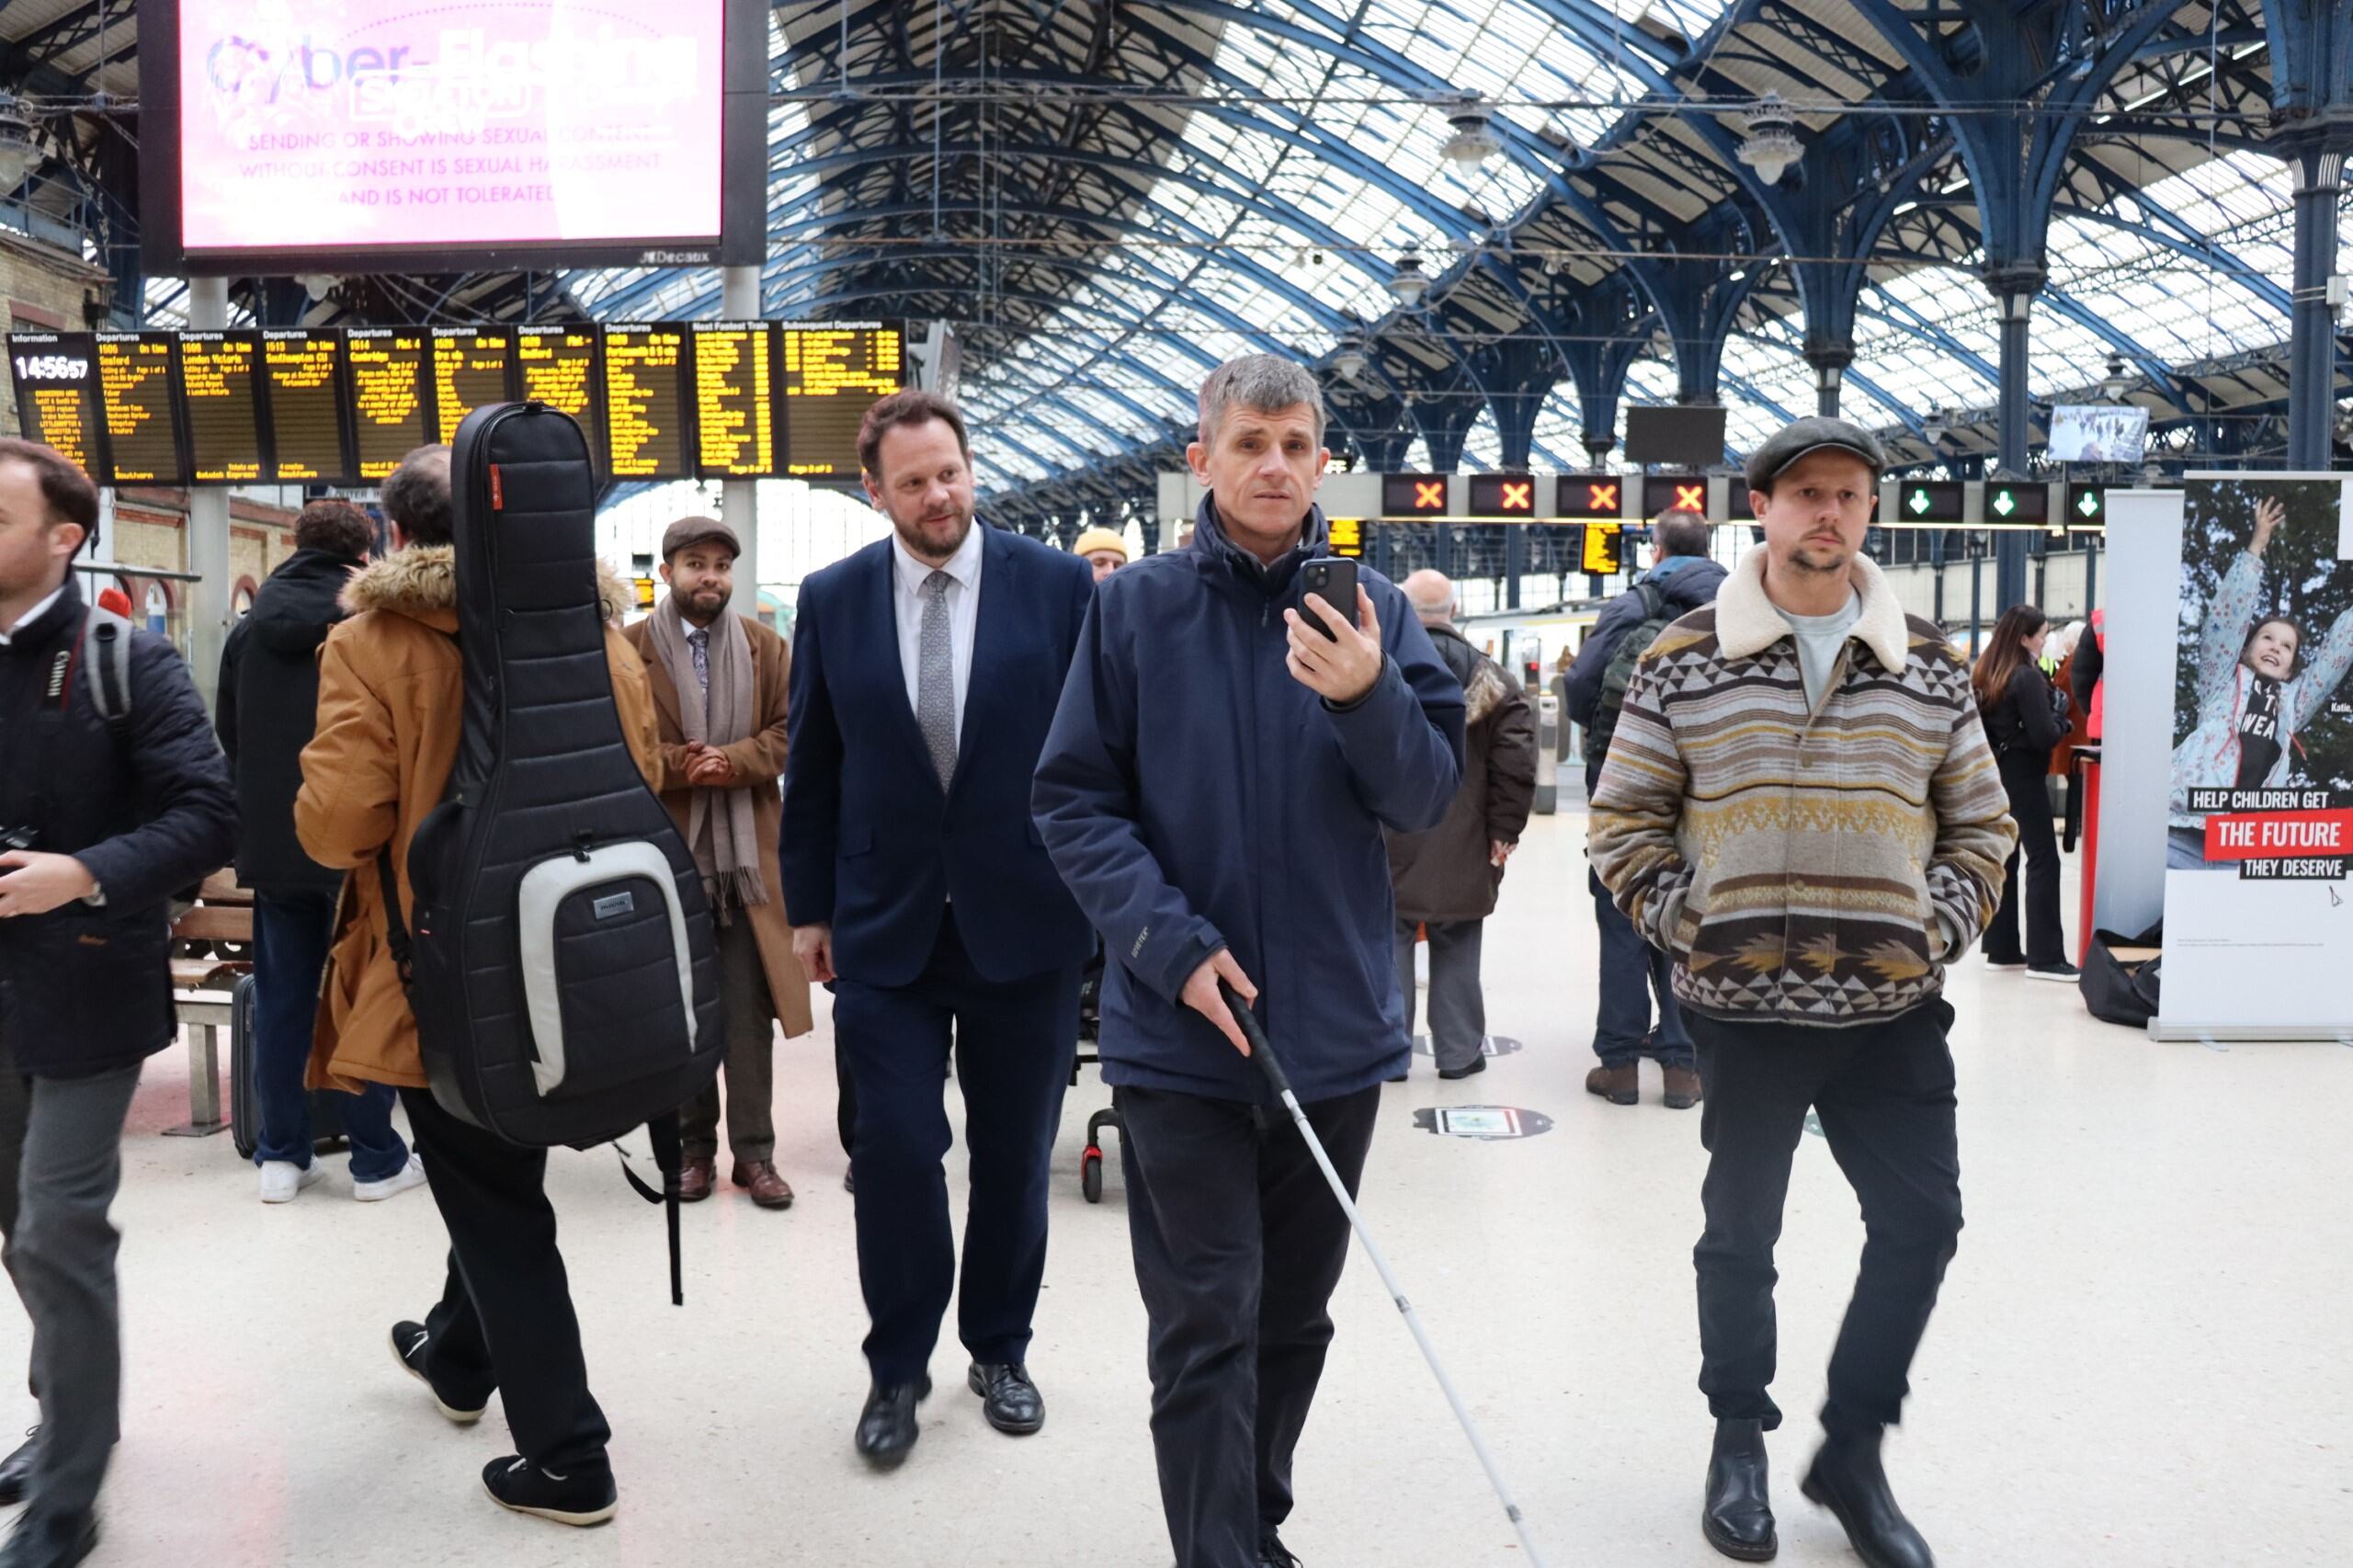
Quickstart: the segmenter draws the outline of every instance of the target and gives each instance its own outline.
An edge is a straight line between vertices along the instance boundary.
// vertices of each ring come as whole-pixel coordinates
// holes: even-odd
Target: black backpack
[[[646,1123],[672,1203],[674,1299],[676,1294],[676,1109],[712,1082],[723,1049],[715,941],[700,875],[686,843],[628,752],[612,691],[594,542],[596,480],[585,437],[571,417],[537,403],[494,404],[472,414],[459,429],[450,469],[464,702],[462,736],[446,799],[418,826],[407,859],[415,906],[404,923],[388,850],[380,853],[390,941],[417,1023],[426,1072],[437,1102],[452,1115],[519,1145],[589,1147]]]
[[[1606,757],[1630,683],[1642,657],[1660,632],[1678,617],[1667,603],[1663,588],[1647,581],[1636,584],[1631,591],[1640,597],[1644,619],[1620,640],[1602,673],[1595,716],[1586,730],[1585,755],[1588,762],[1597,763]]]

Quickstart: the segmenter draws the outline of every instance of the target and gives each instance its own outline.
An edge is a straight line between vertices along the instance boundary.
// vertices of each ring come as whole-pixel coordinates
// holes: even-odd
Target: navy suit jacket
[[[907,697],[893,610],[892,541],[880,540],[809,577],[801,589],[794,636],[780,858],[786,904],[795,926],[831,923],[835,971],[857,984],[894,988],[913,983],[927,963],[950,899],[966,951],[985,979],[1009,981],[1083,964],[1092,950],[1092,932],[1048,856],[1029,808],[1031,784],[1095,592],[1091,571],[1084,560],[977,521],[984,540],[972,667],[953,785],[944,793]]]

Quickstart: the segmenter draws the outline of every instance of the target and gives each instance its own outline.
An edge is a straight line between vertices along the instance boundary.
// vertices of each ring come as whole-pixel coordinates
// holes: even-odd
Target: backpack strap
[[[410,934],[402,910],[400,894],[390,846],[388,843],[379,848],[376,858],[385,914],[387,945],[392,955],[404,993],[410,991],[414,976],[414,964]]]
[[[130,667],[131,650],[131,623],[116,612],[94,606],[86,610],[82,637],[92,645],[82,663],[94,709],[118,733],[127,727],[131,710],[131,687]]]
[[[656,1167],[664,1180],[660,1192],[640,1177],[629,1161],[627,1151],[616,1142],[625,1177],[637,1193],[647,1201],[665,1206],[671,1292],[674,1305],[683,1306],[679,1184],[682,1163],[682,1133],[679,1114],[675,1110],[648,1119],[646,1127]]]

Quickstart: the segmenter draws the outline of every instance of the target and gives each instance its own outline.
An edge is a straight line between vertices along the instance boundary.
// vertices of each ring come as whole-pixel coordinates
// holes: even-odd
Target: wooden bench
[[[209,1137],[225,1129],[219,1074],[220,1033],[234,1026],[234,986],[251,970],[255,916],[252,892],[237,884],[233,872],[223,870],[205,880],[197,903],[173,925],[170,971],[177,1020],[188,1029],[190,1120],[166,1130],[166,1136]]]

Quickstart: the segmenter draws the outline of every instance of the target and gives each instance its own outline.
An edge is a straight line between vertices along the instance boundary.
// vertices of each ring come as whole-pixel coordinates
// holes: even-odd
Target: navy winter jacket
[[[169,642],[142,630],[131,632],[131,712],[118,730],[94,710],[83,670],[74,665],[59,705],[48,693],[60,654],[74,659],[85,612],[77,586],[69,585],[61,599],[0,649],[0,827],[37,829],[40,850],[74,855],[101,885],[103,906],[74,901],[47,914],[0,920],[0,1030],[19,1073],[63,1079],[131,1066],[172,1041],[176,1028],[169,979],[167,899],[227,864],[234,848],[235,812],[228,769],[186,666]]]
[[[240,819],[237,867],[243,884],[268,894],[336,892],[343,876],[311,860],[295,837],[292,804],[303,782],[299,759],[316,732],[318,652],[330,628],[345,617],[338,597],[360,562],[333,551],[306,548],[287,558],[258,588],[251,610],[232,629],[224,645],[216,698],[214,725],[232,768]]]
[[[1567,719],[1579,726],[1591,726],[1596,716],[1603,676],[1620,642],[1646,619],[1643,595],[1631,589],[1606,603],[1565,677]],[[1666,614],[1673,619],[1713,601],[1727,574],[1725,568],[1710,558],[1669,556],[1642,579],[1661,588]]]
[[[1246,1102],[1270,1099],[1259,1073],[1179,997],[1187,979],[1222,947],[1260,989],[1259,1015],[1303,1103],[1355,1093],[1405,1072],[1410,1050],[1394,964],[1392,879],[1381,830],[1424,831],[1444,818],[1461,777],[1464,735],[1463,693],[1395,585],[1364,571],[1388,659],[1372,691],[1345,710],[1332,708],[1288,672],[1285,609],[1299,605],[1298,566],[1322,551],[1324,519],[1312,511],[1302,545],[1268,568],[1225,539],[1212,500],[1203,502],[1190,550],[1147,557],[1100,584],[1039,768],[1032,798],[1038,824],[1059,871],[1105,941],[1108,962],[1099,1042],[1106,1082]]]

